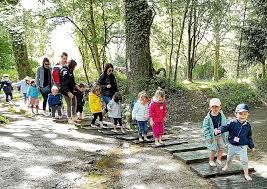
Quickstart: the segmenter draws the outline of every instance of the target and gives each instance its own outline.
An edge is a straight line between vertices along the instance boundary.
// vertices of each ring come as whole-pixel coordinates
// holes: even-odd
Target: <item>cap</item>
[[[25,80],[30,81],[31,81],[32,78],[28,76],[27,77],[26,75]]]
[[[235,112],[237,113],[238,112],[242,112],[247,111],[248,113],[249,109],[248,105],[243,103],[244,104],[239,104],[236,108]]]
[[[210,107],[215,106],[221,106],[221,102],[219,98],[212,98],[210,101],[210,105],[209,103]]]
[[[7,74],[3,74],[3,77],[9,77],[9,75]]]

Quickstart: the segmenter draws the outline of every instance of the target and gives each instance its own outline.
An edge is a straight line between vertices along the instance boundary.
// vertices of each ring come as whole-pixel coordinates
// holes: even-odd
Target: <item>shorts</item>
[[[249,148],[245,145],[241,146],[237,146],[230,144],[228,144],[228,150],[227,157],[227,161],[231,161],[235,155],[239,156],[240,160],[241,163],[243,168],[248,168],[248,161],[247,148]]]
[[[39,99],[38,98],[34,98],[30,97],[30,105],[33,106],[38,106],[39,104]]]
[[[83,111],[83,105],[77,105],[77,106],[76,112],[79,113],[77,112],[82,113]]]
[[[225,148],[225,144],[222,136],[220,134],[219,136],[215,136],[216,148],[218,150],[223,150]],[[214,152],[213,149],[212,152]]]

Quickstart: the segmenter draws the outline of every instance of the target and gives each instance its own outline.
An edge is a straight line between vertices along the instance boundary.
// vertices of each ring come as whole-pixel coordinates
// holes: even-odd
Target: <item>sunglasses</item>
[[[113,72],[113,69],[111,69],[107,71],[110,73]]]

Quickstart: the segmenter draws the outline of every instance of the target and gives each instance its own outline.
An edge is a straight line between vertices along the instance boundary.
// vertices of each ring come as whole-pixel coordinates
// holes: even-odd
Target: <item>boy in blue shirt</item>
[[[239,104],[236,108],[236,119],[234,119],[227,123],[227,125],[222,126],[217,129],[215,129],[215,135],[229,131],[229,135],[228,138],[229,142],[228,147],[227,161],[225,166],[222,171],[227,171],[232,159],[233,159],[234,155],[238,155],[240,158],[241,163],[243,167],[245,179],[247,180],[251,180],[253,179],[249,176],[248,167],[248,163],[247,146],[251,149],[254,154],[255,151],[255,147],[252,138],[252,132],[250,124],[247,121],[249,114],[249,108],[247,104]]]

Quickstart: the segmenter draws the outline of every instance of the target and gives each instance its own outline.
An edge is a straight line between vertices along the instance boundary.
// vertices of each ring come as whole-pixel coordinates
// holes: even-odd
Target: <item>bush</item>
[[[210,98],[215,97],[219,98],[222,102],[223,108],[223,110],[229,113],[234,111],[236,106],[241,103],[246,103],[250,106],[253,106],[258,103],[259,100],[257,95],[257,91],[250,84],[246,83],[239,83],[235,81],[224,81],[217,84],[212,84],[212,90],[210,94],[208,94]]]

